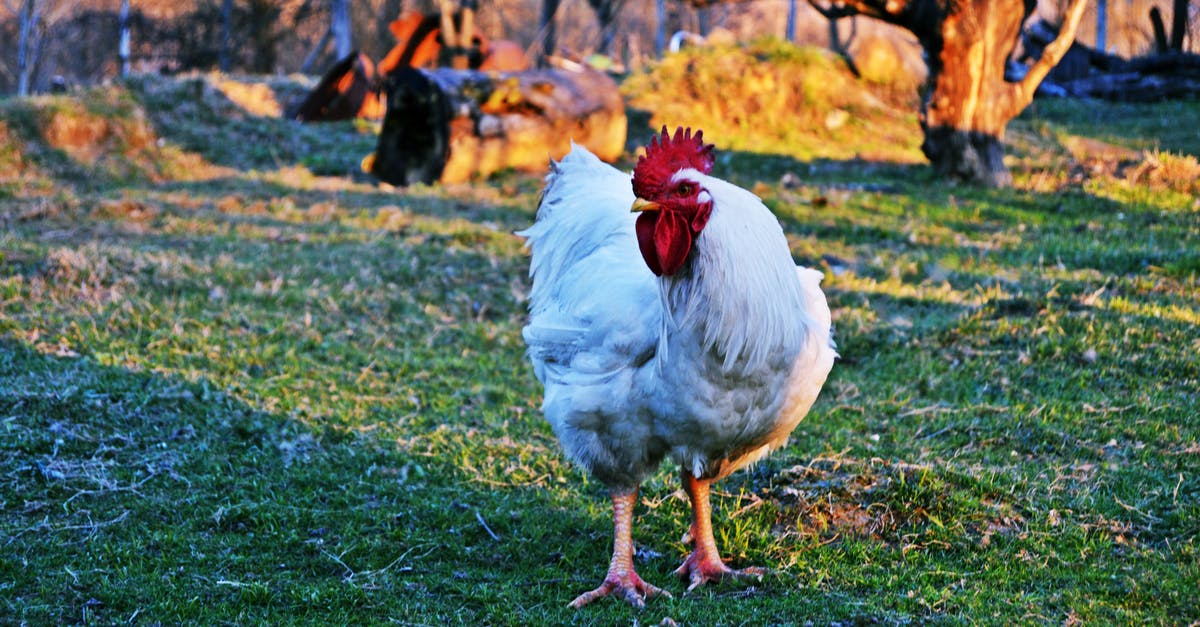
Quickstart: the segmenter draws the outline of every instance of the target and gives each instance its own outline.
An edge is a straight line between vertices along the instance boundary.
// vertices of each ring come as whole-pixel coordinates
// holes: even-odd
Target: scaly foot
[[[738,571],[727,566],[716,556],[700,549],[692,552],[679,568],[675,570],[675,574],[689,581],[689,585],[687,589],[689,592],[702,585],[711,582],[717,582],[728,579],[746,579],[753,578],[761,580],[762,576],[768,573],[767,569],[759,567],[749,567]]]
[[[618,596],[638,608],[644,607],[646,598],[657,596],[671,597],[670,593],[645,582],[633,570],[626,572],[610,572],[600,587],[580,595],[570,603],[570,607],[577,609],[599,598],[612,595]]]
[[[691,554],[674,573],[689,581],[688,592],[703,584],[728,579],[761,578],[770,571],[764,568],[752,567],[741,570],[734,570],[725,565],[721,559],[714,539],[711,522],[711,510],[709,500],[711,479],[698,479],[686,470],[683,474],[683,486],[692,504],[693,521],[682,541],[694,544]]]
[[[633,564],[632,517],[636,496],[636,490],[628,493],[615,492],[611,495],[614,512],[614,549],[607,576],[600,587],[580,595],[568,605],[573,608],[577,609],[601,597],[616,595],[638,608],[644,607],[646,598],[657,596],[672,597],[668,592],[644,582],[636,573]]]

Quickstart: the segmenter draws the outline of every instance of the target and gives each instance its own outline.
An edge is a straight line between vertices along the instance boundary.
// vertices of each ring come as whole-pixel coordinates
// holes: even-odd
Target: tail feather
[[[816,326],[816,330],[821,337],[828,336],[830,340],[830,346],[835,346],[831,333],[832,327],[831,313],[824,292],[820,289],[820,284],[824,277],[823,273],[817,270],[800,266],[796,267],[805,304],[805,312]]]

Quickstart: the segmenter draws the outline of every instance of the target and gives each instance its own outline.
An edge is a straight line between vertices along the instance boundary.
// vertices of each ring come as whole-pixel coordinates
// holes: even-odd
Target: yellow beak
[[[654,210],[660,210],[660,204],[640,198],[636,198],[631,207],[631,212],[637,213]]]

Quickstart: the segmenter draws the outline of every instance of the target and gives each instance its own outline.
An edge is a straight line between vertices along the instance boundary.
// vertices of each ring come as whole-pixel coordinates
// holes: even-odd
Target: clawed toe
[[[598,588],[580,595],[569,604],[570,608],[578,609],[600,598],[607,596],[618,596],[635,607],[641,609],[645,604],[645,599],[660,596],[670,598],[671,594],[667,591],[642,581],[634,572],[624,576],[610,575]]]
[[[709,501],[711,479],[698,479],[691,473],[683,472],[683,486],[692,504],[693,520],[683,541],[693,545],[692,551],[675,573],[689,582],[688,592],[706,583],[732,579],[761,578],[770,571],[764,568],[751,567],[740,570],[731,569],[723,563],[716,546],[711,523],[711,511]]]
[[[701,585],[729,580],[755,579],[759,580],[771,571],[760,567],[749,567],[739,570],[731,569],[718,559],[707,559],[692,553],[679,568],[673,572],[689,582],[687,590],[690,592]]]
[[[604,581],[598,588],[580,595],[570,603],[570,607],[577,609],[605,596],[618,596],[635,607],[644,607],[646,598],[658,596],[671,597],[669,593],[645,582],[635,572],[633,562],[633,545],[631,536],[632,512],[636,499],[636,491],[632,493],[614,493],[612,497],[614,510],[614,544],[613,557]]]

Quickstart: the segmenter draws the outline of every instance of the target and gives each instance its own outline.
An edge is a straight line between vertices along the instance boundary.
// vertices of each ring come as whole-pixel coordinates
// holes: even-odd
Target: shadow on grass
[[[577,581],[560,590],[553,582],[565,572],[555,561],[590,562],[576,535],[591,524],[576,507],[563,507],[563,499],[535,486],[497,490],[475,482],[452,462],[408,451],[385,440],[258,410],[205,382],[99,365],[91,356],[60,357],[9,339],[0,340],[0,412],[3,417],[0,462],[5,507],[0,521],[5,579],[4,614],[21,621],[117,623],[136,615],[166,623],[308,615],[377,620],[424,620],[439,614],[475,617],[490,622],[549,596],[567,596]],[[555,512],[553,525],[537,522],[546,512]]]
[[[518,336],[524,263],[509,232],[530,220],[540,182],[536,176],[506,175],[482,185],[388,191],[357,184],[328,188],[265,175],[194,183],[140,184],[123,190],[166,209],[144,226],[116,217],[67,229],[87,247],[138,243],[139,252],[194,252],[197,260],[232,258],[224,277],[199,264],[183,273],[118,259],[109,269],[172,299],[147,303],[158,318],[116,320],[124,306],[64,319],[51,301],[41,333],[100,339],[80,357],[54,357],[69,346],[0,342],[0,418],[3,531],[4,613],[31,622],[248,621],[319,614],[328,623],[376,621],[501,623],[587,621],[558,607],[603,576],[610,519],[599,487],[560,467],[562,458],[536,411]],[[1114,274],[1135,273],[1171,250],[1090,244],[1125,206],[1076,192],[1057,197],[945,186],[923,166],[824,161],[735,152],[715,172],[749,188],[759,182],[809,264],[825,269],[832,304],[875,319],[839,322],[840,361],[815,415],[801,425],[792,448],[722,486],[768,496],[761,505],[725,518],[734,558],[782,554],[790,572],[817,575],[810,586],[784,576],[755,587],[735,605],[716,594],[659,602],[655,608],[685,622],[795,621],[797,616],[876,618],[891,607],[903,618],[945,619],[909,594],[933,571],[985,571],[981,586],[992,589],[999,571],[1034,554],[1093,555],[1105,540],[1042,545],[1065,531],[1044,512],[1055,506],[1079,528],[1134,515],[1108,497],[1123,497],[1178,535],[1188,519],[1159,502],[1138,502],[1147,489],[1194,495],[1194,456],[1177,440],[1187,436],[1184,379],[1195,376],[1195,361],[1163,360],[1174,372],[1155,372],[1123,354],[1105,371],[1086,370],[1085,349],[1094,320],[1061,318],[1094,311],[1085,301]],[[646,579],[668,586],[686,514],[671,481],[659,481],[638,515]],[[1127,420],[1109,404],[1108,384],[1120,394],[1156,389],[1183,428],[1157,433],[1152,412]],[[1165,326],[1148,310],[1128,322],[1152,329],[1148,345],[1163,353],[1188,344],[1184,319]],[[345,209],[382,215],[390,204],[428,220],[389,229],[368,219],[345,219]],[[189,334],[195,361],[163,365],[151,346]],[[960,295],[978,287],[1005,288],[972,306],[937,294],[938,277]],[[125,359],[198,373],[190,378],[102,365]],[[1080,476],[1070,496],[1037,496],[1060,471]],[[613,602],[597,608],[616,622],[649,619]],[[1043,588],[1045,572],[1034,563],[1012,588]],[[1063,267],[1097,271],[1067,276],[1051,265],[1055,250],[1078,251]],[[491,231],[509,247],[495,256],[476,249]],[[158,230],[185,216],[219,229]],[[975,545],[990,533],[1004,537],[1007,548],[984,550]],[[1135,443],[1164,441],[1162,457],[1147,457]],[[717,505],[725,513],[753,504],[739,495]],[[19,226],[34,239],[62,225]],[[860,612],[845,600],[889,598]],[[1018,356],[1021,341],[1036,347],[1030,367]],[[33,276],[46,264],[30,258],[18,266]],[[928,599],[940,605],[946,587],[935,581]],[[1025,591],[1015,589],[1000,600],[1025,604]],[[288,199],[260,214],[250,204]],[[987,236],[1020,233],[1025,234],[984,246]],[[264,410],[276,395],[289,397],[281,409]],[[46,247],[70,248],[60,232]],[[251,163],[282,165],[256,152]],[[1138,464],[1163,471],[1136,475]],[[194,316],[174,330],[182,311]]]
[[[1200,155],[1200,141],[1191,125],[1180,121],[1195,119],[1200,110],[1200,104],[1195,100],[1179,99],[1153,103],[1126,103],[1077,99],[1038,98],[1013,122],[1035,126],[1049,123],[1060,127],[1067,133],[1102,139],[1133,148],[1148,149],[1153,147],[1182,154]]]
[[[306,124],[280,117],[257,115],[229,97],[208,75],[182,79],[139,77],[127,81],[130,91],[147,111],[149,120],[158,136],[184,149],[198,154],[211,163],[243,171],[267,171],[286,167],[301,166],[321,175],[355,174],[362,158],[373,150],[376,142],[372,124],[359,120]]]

